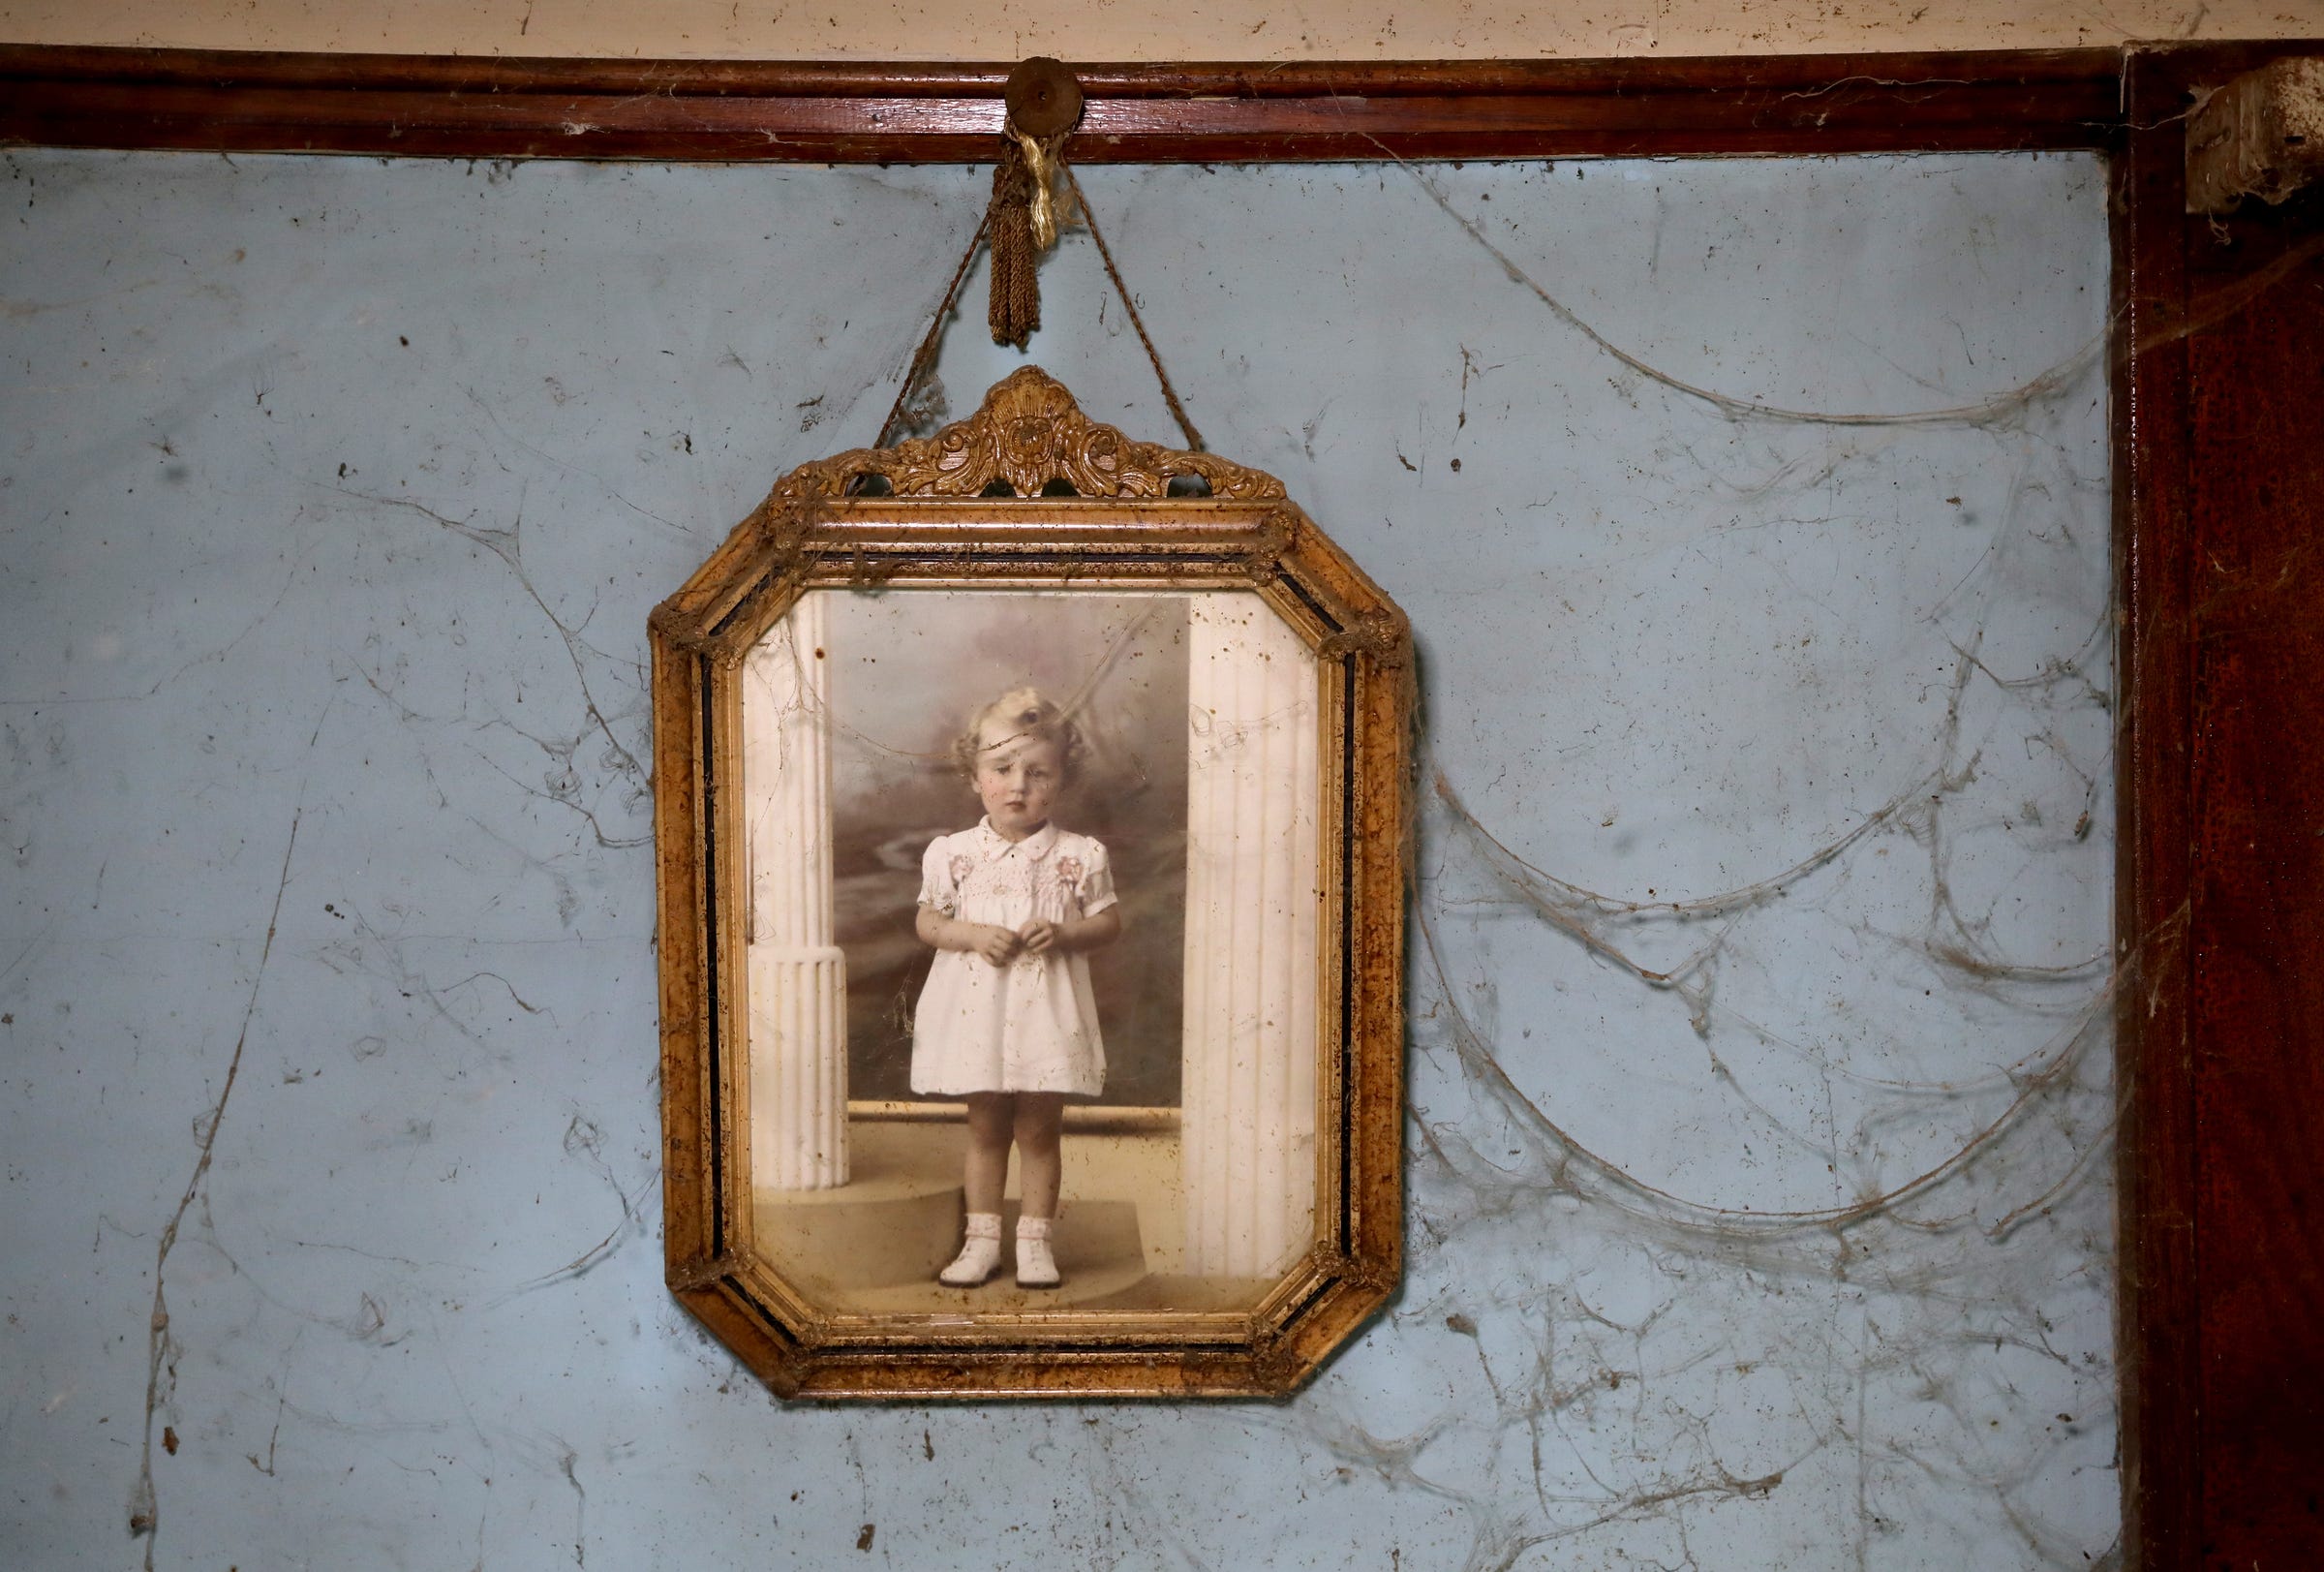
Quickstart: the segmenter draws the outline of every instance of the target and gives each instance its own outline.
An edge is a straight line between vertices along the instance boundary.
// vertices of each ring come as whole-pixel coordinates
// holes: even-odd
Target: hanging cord
[[[1170,411],[1192,451],[1207,451],[1206,443],[1185,413],[1105,241],[1090,207],[1071,169],[1060,164],[1060,170],[1098,250],[1108,275],[1122,301],[1130,321],[1146,350]]]
[[[1000,302],[1001,243],[994,220],[1000,209],[997,201],[972,235],[928,330],[912,359],[874,446],[888,447],[901,429],[908,402],[933,368],[943,335],[980,244],[992,238],[994,254],[994,311]],[[1208,451],[1201,434],[1187,416],[1098,227],[1088,201],[1070,167],[1059,163],[1055,167],[1063,176],[1099,253],[1102,263],[1145,349],[1169,410],[1191,451]],[[1038,292],[1032,293],[1033,325],[1037,326]],[[1030,203],[1022,211],[1030,229]],[[1025,261],[1028,280],[1033,260],[1028,252]],[[999,188],[1000,170],[995,170],[995,190]],[[1024,154],[1016,154],[1022,168]]]
[[[873,447],[888,447],[901,427],[907,402],[933,367],[939,349],[943,330],[954,312],[959,294],[981,243],[985,240],[990,223],[990,214],[973,232],[928,331],[910,362],[906,374]]]

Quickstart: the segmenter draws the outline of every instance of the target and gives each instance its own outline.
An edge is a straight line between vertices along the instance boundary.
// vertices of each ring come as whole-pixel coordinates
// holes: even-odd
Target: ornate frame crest
[[[652,619],[667,1280],[681,1302],[786,1398],[1284,1396],[1382,1306],[1400,1275],[1403,924],[1412,705],[1409,628],[1400,612],[1260,470],[1134,440],[1083,415],[1060,384],[1029,367],[994,385],[976,415],[925,440],[842,453],[794,469]],[[899,1309],[836,1298],[762,1241],[752,1178],[772,1161],[753,1146],[751,981],[751,878],[745,739],[745,671],[756,650],[818,591],[898,596],[915,589],[1114,595],[1158,593],[1255,605],[1312,675],[1296,742],[1310,756],[1313,910],[1312,1058],[1312,1234],[1240,1304]]]
[[[931,438],[905,441],[891,448],[856,449],[799,467],[777,483],[772,496],[784,499],[863,494],[872,477],[883,483],[872,493],[909,497],[983,497],[998,483],[1017,497],[1070,495],[1123,500],[1170,496],[1172,481],[1180,482],[1179,493],[1236,501],[1281,500],[1286,494],[1282,482],[1269,475],[1205,453],[1183,451],[1127,438],[1117,428],[1089,420],[1064,386],[1039,368],[1027,365],[994,385],[974,417],[945,427]]]

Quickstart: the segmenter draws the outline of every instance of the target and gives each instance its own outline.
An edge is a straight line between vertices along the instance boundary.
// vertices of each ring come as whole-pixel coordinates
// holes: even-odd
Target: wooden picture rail
[[[2214,221],[2185,213],[2185,120],[2198,94],[2281,54],[2324,52],[2312,42],[2037,51],[1638,61],[1081,66],[1089,108],[1069,155],[1078,162],[1205,162],[2100,149],[2113,161],[2117,347],[2112,372],[2120,645],[2118,931],[2127,974],[2119,1023],[2123,1454],[2127,1564],[2154,1572],[2324,1565],[2324,190]],[[199,151],[787,162],[989,162],[1008,66],[469,59],[0,46],[0,143]]]
[[[2086,50],[1789,57],[1748,60],[1077,66],[1088,104],[1070,155],[1078,162],[1275,162],[1338,159],[1678,155],[2094,147],[2109,144],[2121,123],[2119,52]],[[489,59],[0,46],[0,140],[75,146],[477,157],[806,162],[983,162],[992,159],[1009,64],[894,65]]]

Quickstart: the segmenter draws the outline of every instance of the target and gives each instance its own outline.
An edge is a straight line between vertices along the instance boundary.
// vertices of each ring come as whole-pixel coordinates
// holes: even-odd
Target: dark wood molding
[[[2125,1540],[2132,1568],[2324,1565],[2324,190],[2218,220],[2186,213],[2186,118],[2198,94],[2279,54],[2324,52],[2312,44],[2137,48],[2126,57],[2126,138],[2115,170],[2117,351],[2114,384],[2123,704],[2118,928],[2128,967],[2119,1021],[2125,1116],[2120,1140],[2120,1295]]]
[[[2109,146],[2120,121],[2120,50],[2095,49],[1631,60],[1077,66],[1088,105],[1071,154],[1077,162],[1204,162],[1903,151]],[[0,46],[0,143],[241,152],[328,152],[412,156],[816,162],[983,162],[992,158],[1009,64],[863,64],[526,59]]]
[[[2151,56],[2126,60],[2126,103],[2146,111],[2113,168],[2114,489],[2119,640],[2117,945],[2123,971],[2116,1021],[2123,1115],[2118,1132],[2118,1346],[2121,1356],[2125,1536],[2133,1568],[2176,1568],[2194,1534],[2199,1469],[2191,1440],[2194,1268],[2192,1184],[2195,1134],[2186,1062],[2186,958],[2191,839],[2190,542],[2182,468],[2186,440],[2184,315],[2182,136]]]

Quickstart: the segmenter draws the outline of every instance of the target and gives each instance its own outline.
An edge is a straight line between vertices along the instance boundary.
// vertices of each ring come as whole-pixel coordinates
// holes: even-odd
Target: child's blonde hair
[[[1086,750],[1078,725],[1054,702],[1029,686],[1007,691],[969,714],[964,731],[956,739],[953,751],[955,764],[962,776],[973,784],[980,755],[993,746],[1025,737],[1052,743],[1059,752],[1062,784],[1070,785],[1080,773]],[[988,726],[997,724],[1006,728],[1004,736],[989,746],[983,739]]]

